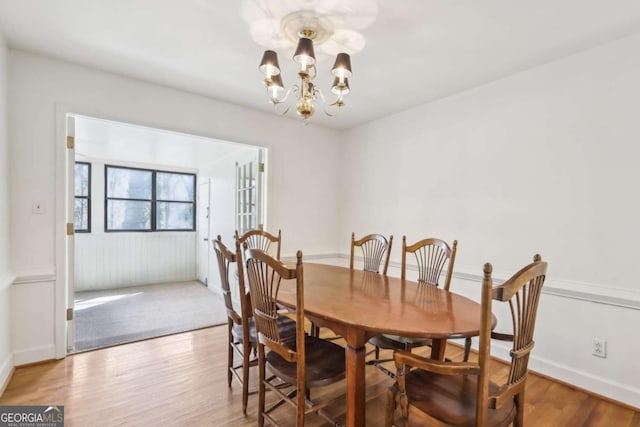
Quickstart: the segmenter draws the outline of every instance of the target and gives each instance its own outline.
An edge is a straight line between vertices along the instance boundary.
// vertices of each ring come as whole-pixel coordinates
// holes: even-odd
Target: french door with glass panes
[[[244,162],[236,162],[236,231],[241,235],[252,229],[263,229],[263,188],[264,167],[262,150],[256,150],[255,154],[251,158]]]

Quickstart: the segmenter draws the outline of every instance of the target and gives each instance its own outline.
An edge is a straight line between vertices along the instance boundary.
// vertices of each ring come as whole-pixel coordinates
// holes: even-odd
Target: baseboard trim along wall
[[[640,389],[623,384],[582,371],[577,370],[565,365],[559,364],[541,357],[531,356],[529,364],[529,369],[535,372],[577,387],[593,394],[607,398],[633,408],[640,411]]]
[[[2,396],[13,375],[14,369],[15,371],[13,360],[13,354],[11,353],[7,355],[7,356],[0,366],[0,396]]]
[[[9,348],[7,349],[7,353],[4,357],[4,359],[0,361],[0,397],[3,394],[6,387],[10,381],[13,374],[14,367],[13,355],[11,345],[10,324],[8,327],[9,333],[8,339],[9,341]],[[15,276],[11,274],[4,274],[0,279],[0,286],[6,291],[6,295],[9,299],[6,303],[8,308],[10,305],[10,286],[15,280]],[[9,317],[10,313],[7,316]]]
[[[13,360],[14,366],[18,366],[55,359],[55,345],[47,345],[43,346],[39,346],[13,352]]]

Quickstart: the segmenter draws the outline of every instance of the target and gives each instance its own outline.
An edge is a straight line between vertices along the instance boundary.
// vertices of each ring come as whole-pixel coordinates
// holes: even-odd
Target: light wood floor
[[[236,381],[229,390],[226,380],[226,325],[144,341],[70,356],[63,360],[17,369],[11,382],[0,399],[0,405],[64,405],[66,426],[111,426],[115,425],[140,426],[160,425],[167,426],[251,426],[256,424],[257,395],[249,397],[249,412],[246,417],[242,415],[240,389]],[[532,374],[528,379],[525,421],[527,426],[640,426],[640,413],[597,398],[585,393]],[[385,403],[385,392],[391,381],[374,367],[367,367],[367,426],[382,426]],[[285,425],[293,425],[291,409],[285,405],[278,409],[280,418]],[[506,367],[494,361],[495,379],[506,375]],[[449,345],[446,356],[460,360],[460,349]],[[307,425],[314,426],[328,425],[320,418],[312,417]],[[344,386],[344,381],[329,388],[328,393],[339,393]],[[344,414],[344,405],[333,410],[336,415]],[[322,397],[321,393],[312,391],[312,397]]]

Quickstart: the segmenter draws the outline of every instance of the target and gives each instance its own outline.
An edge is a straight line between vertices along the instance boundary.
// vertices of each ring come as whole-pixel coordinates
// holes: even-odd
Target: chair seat
[[[305,336],[306,368],[306,383],[307,387],[317,387],[333,383],[345,378],[346,367],[345,362],[345,352],[344,348],[332,342],[311,336]],[[269,351],[266,356],[266,360],[267,364],[276,376],[291,384],[297,383],[297,363],[285,361],[281,356],[274,351]]]
[[[408,400],[410,405],[448,425],[457,426],[471,427],[476,425],[477,377],[473,375],[441,375],[418,369],[414,369],[406,375],[406,387]],[[508,399],[501,409],[489,409],[489,426],[503,426],[511,423],[516,413],[516,409],[513,399]],[[493,394],[498,391],[498,386],[489,382],[489,395]],[[409,415],[409,424],[413,426],[412,415]]]
[[[424,338],[406,337],[394,335],[382,334],[373,337],[369,339],[369,343],[383,349],[404,350],[408,343],[413,348],[433,344],[431,339]]]
[[[278,327],[280,334],[283,339],[296,336],[296,321],[286,316],[278,316]],[[253,317],[249,319],[249,342],[253,343],[257,343],[257,330],[256,330],[254,318]],[[233,323],[232,333],[236,341],[242,342],[243,336],[242,325]]]

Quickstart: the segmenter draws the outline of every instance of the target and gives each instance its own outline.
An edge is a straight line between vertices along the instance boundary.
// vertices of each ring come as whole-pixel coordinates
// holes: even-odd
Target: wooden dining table
[[[468,298],[433,286],[420,285],[414,282],[380,274],[324,264],[303,263],[305,316],[319,326],[328,327],[346,340],[345,354],[346,360],[346,422],[349,427],[365,426],[365,368],[366,344],[369,338],[382,333],[405,336],[431,338],[433,342],[431,358],[443,360],[447,338],[465,338],[479,335],[481,306]],[[282,283],[278,298],[279,302],[288,307],[296,308],[295,283]]]

